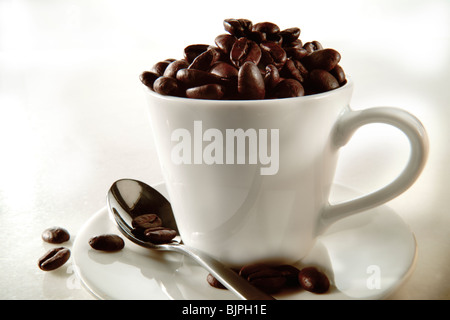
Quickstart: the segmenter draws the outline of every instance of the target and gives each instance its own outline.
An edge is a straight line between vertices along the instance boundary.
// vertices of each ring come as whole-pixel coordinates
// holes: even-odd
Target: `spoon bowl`
[[[154,250],[175,251],[186,255],[192,258],[211,273],[220,282],[239,297],[246,300],[274,300],[274,298],[253,286],[246,280],[230,269],[226,267],[218,261],[199,250],[184,245],[181,240],[171,206],[168,200],[155,189],[140,181],[129,179],[123,179],[115,182],[111,187],[107,195],[107,205],[110,216],[113,221],[124,236],[135,244]],[[156,244],[137,238],[132,232],[132,220],[138,216],[151,213],[157,214],[163,222],[164,227],[172,229],[178,233],[175,239],[168,243]]]

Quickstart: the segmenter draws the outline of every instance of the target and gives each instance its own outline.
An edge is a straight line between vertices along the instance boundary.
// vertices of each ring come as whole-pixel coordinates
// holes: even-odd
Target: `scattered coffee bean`
[[[269,99],[294,97],[324,92],[338,88],[346,83],[345,73],[339,64],[341,57],[339,52],[330,48],[326,48],[318,41],[302,42],[300,38],[300,29],[296,27],[287,28],[281,31],[277,24],[270,22],[262,22],[254,24],[249,19],[226,19],[222,22],[227,33],[218,35],[214,40],[215,46],[211,46],[207,44],[196,44],[188,45],[184,50],[184,56],[182,60],[168,59],[156,63],[150,71],[145,71],[139,76],[142,83],[159,94],[184,97],[196,99],[219,99],[223,100],[244,99]],[[291,79],[300,82],[301,86],[290,80],[280,85],[280,81]],[[279,76],[272,70],[273,66],[279,71]],[[264,76],[262,82],[258,72]],[[248,65],[252,63],[255,67]]]
[[[245,265],[240,271],[240,275],[248,280],[251,284],[267,293],[275,293],[281,290],[285,283],[286,283],[286,279],[281,272],[266,265],[262,264]]]
[[[318,270],[314,267],[308,267],[301,270],[298,275],[299,282],[302,288],[308,291],[315,293],[324,293],[328,291],[330,286],[329,280],[327,276],[323,273]]]
[[[146,229],[156,227],[160,227],[162,224],[162,222],[158,215],[154,214],[145,214],[135,217],[132,221],[132,226],[135,228]]]
[[[59,227],[54,227],[44,230],[44,231],[41,236],[44,241],[49,243],[58,244],[68,241],[70,239],[70,235],[68,231],[66,229]]]
[[[275,269],[280,272],[281,272],[282,276],[286,278],[286,285],[292,287],[299,286],[299,283],[298,276],[300,272],[301,271],[297,268],[291,265],[279,265],[281,266],[276,266]]]
[[[124,243],[123,239],[119,236],[114,234],[105,234],[101,235],[92,237],[89,241],[89,244],[93,249],[102,251],[111,252],[118,251],[124,248],[125,243]]]
[[[58,247],[60,248],[55,248],[50,250],[44,255],[39,259],[38,264],[39,268],[44,271],[49,271],[54,270],[60,267],[66,263],[69,260],[70,256],[70,250],[64,247]]]
[[[158,244],[167,243],[171,242],[171,241],[177,234],[175,230],[169,228],[161,227],[157,227],[153,228],[145,229],[144,233],[146,240],[152,243]]]

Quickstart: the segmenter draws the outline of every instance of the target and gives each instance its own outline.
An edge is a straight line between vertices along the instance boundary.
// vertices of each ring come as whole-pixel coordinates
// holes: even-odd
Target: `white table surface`
[[[226,7],[220,8],[208,1],[171,2],[171,13],[166,2],[134,1],[59,1],[7,0],[0,3],[0,299],[93,299],[76,278],[70,263],[53,272],[43,272],[37,266],[38,258],[52,246],[43,242],[39,236],[45,228],[56,225],[66,227],[74,239],[85,221],[105,205],[105,194],[114,181],[121,178],[136,178],[151,184],[162,180],[145,108],[145,101],[138,75],[156,62],[170,57],[181,58],[183,47],[193,43],[212,43],[217,34],[223,33],[222,19],[246,17],[254,21],[274,21],[284,28],[295,26],[302,28],[302,41],[320,40],[324,45],[341,51],[344,70],[354,78],[355,86],[352,108],[359,109],[380,105],[397,106],[409,111],[421,119],[429,134],[430,152],[427,166],[413,187],[388,203],[413,230],[420,248],[414,273],[390,299],[450,299],[450,219],[448,202],[450,194],[450,2],[445,0],[415,1],[285,1],[288,10],[268,10],[271,2],[260,2],[257,6],[241,1],[228,1]],[[359,130],[342,152],[335,180],[362,192],[368,192],[385,184],[396,176],[408,157],[409,147],[403,135],[391,127],[372,125]]]

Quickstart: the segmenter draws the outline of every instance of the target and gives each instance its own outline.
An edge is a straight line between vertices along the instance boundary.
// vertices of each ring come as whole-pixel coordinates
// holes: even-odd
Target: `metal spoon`
[[[187,246],[176,240],[166,244],[155,244],[138,239],[132,232],[131,222],[134,217],[144,214],[151,213],[157,213],[166,227],[176,230],[179,235],[178,230],[170,204],[166,198],[153,188],[142,182],[130,179],[123,179],[115,182],[111,187],[107,195],[107,202],[110,215],[112,219],[117,225],[123,235],[136,244],[150,249],[179,252],[192,258],[207,270],[226,287],[242,299],[249,300],[274,300],[273,297],[261,291],[252,285],[233,271],[206,254],[196,249]]]

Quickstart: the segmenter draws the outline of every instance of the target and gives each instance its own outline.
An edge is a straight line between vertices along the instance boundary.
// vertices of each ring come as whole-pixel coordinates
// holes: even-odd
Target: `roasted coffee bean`
[[[324,70],[319,69],[315,69],[310,72],[309,77],[309,81],[313,89],[318,93],[329,91],[335,89],[339,87],[339,84],[335,77],[328,72]]]
[[[233,36],[229,34],[220,34],[222,35],[218,35],[215,39],[215,43],[219,49],[221,49],[224,53],[229,54],[234,43],[237,39]]]
[[[221,84],[223,81],[221,77],[217,75],[201,70],[190,69],[182,69],[177,72],[176,79],[182,83],[182,84],[188,88],[196,87],[201,86],[207,84]]]
[[[300,82],[294,79],[285,79],[281,81],[280,81],[273,91],[273,97],[276,98],[286,98],[303,96],[305,94],[305,90]]]
[[[311,41],[313,42],[307,42],[303,47],[309,54],[315,51],[322,50],[323,48],[322,44],[320,42],[316,41]]]
[[[206,71],[210,69],[210,68],[215,62],[219,60],[220,56],[220,53],[216,50],[211,48],[196,57],[193,62],[189,65],[188,69],[194,69]]]
[[[221,77],[224,78],[230,78],[237,77],[238,75],[238,70],[235,66],[225,62],[216,62],[218,63],[214,64],[210,70],[211,73]]]
[[[146,229],[154,227],[159,227],[162,225],[162,221],[157,214],[145,214],[135,217],[132,221],[132,226],[135,228]]]
[[[153,90],[153,85],[157,78],[159,78],[159,76],[157,73],[148,71],[144,71],[141,75],[140,78],[141,82],[145,85],[152,90]]]
[[[44,230],[41,236],[44,241],[49,243],[58,244],[68,241],[70,239],[70,235],[68,231],[66,229],[59,227],[54,227]]]
[[[222,99],[225,93],[225,91],[224,86],[216,84],[206,84],[208,85],[204,85],[197,87],[190,88],[186,90],[186,95],[188,98],[201,99],[208,99],[217,100]]]
[[[340,53],[333,49],[324,49],[322,50],[315,51],[310,54],[302,59],[302,62],[308,70],[319,69],[323,70],[328,71],[332,70],[339,62],[341,58]]]
[[[151,71],[161,76],[163,75],[165,70],[167,67],[171,62],[166,60],[167,61],[162,61],[158,62],[154,65],[150,71]]]
[[[90,237],[89,244],[93,249],[102,251],[111,252],[118,251],[122,249],[123,249],[125,244],[123,240],[120,236],[113,234],[102,234],[104,235],[95,236],[91,238]]]
[[[176,96],[180,95],[180,87],[176,79],[170,77],[162,76],[155,80],[153,87],[154,91],[162,95],[165,95]],[[184,70],[183,68],[181,71]]]
[[[175,230],[169,228],[163,227],[156,227],[154,228],[150,228],[145,230],[144,233],[146,240],[155,244],[169,243],[177,234]]]
[[[38,264],[39,268],[44,271],[49,271],[54,270],[60,267],[66,263],[69,260],[70,256],[70,250],[64,247],[58,247],[60,248],[55,248],[50,250],[44,255],[39,259]]]
[[[283,29],[285,30],[280,31],[280,35],[282,36],[283,40],[283,44],[286,45],[298,39],[300,35],[300,29],[296,27],[292,27],[294,28]]]
[[[208,284],[215,288],[222,289],[227,289],[224,285],[217,280],[213,275],[209,273],[207,276],[207,280]]]
[[[309,54],[308,53],[304,48],[298,47],[284,47],[284,49],[288,58],[291,58],[295,60],[300,60]]]
[[[259,45],[262,51],[262,56],[264,60],[263,64],[266,65],[271,64],[275,66],[280,70],[286,62],[287,56],[285,51],[282,47],[277,44],[273,42],[263,42]]]
[[[263,99],[265,95],[265,89],[264,80],[259,69],[255,63],[247,61],[242,66],[239,70],[238,75],[238,94],[241,99]]]
[[[271,22],[261,22],[254,25],[253,26],[252,31],[257,31],[265,34],[268,35],[276,34],[280,32],[280,28],[275,24]]]
[[[189,67],[189,63],[185,60],[175,60],[168,65],[165,70],[163,76],[168,77],[176,78],[176,74],[179,70],[184,69]]]
[[[335,77],[339,84],[340,85],[342,85],[346,83],[346,79],[345,74],[343,69],[340,65],[336,65],[336,67],[331,70],[330,73]]]
[[[286,285],[292,287],[299,286],[299,282],[298,277],[300,270],[297,268],[291,265],[280,265],[280,266],[273,267],[282,274],[282,276],[286,278]]]
[[[294,79],[302,83],[304,82],[308,74],[308,73],[307,69],[303,66],[301,62],[296,60],[291,59],[287,59],[286,62],[280,72],[280,75],[285,78],[289,78]]]
[[[281,80],[279,72],[277,68],[273,65],[270,64],[266,66],[264,80],[266,93],[267,95],[267,90],[271,90],[276,87],[276,86]]]
[[[327,276],[323,273],[318,270],[314,267],[308,267],[301,270],[298,275],[299,282],[303,289],[315,293],[324,293],[328,291],[330,286],[329,280]]]
[[[237,38],[245,36],[252,28],[252,23],[250,20],[246,19],[225,19],[223,22],[224,27],[226,31],[230,33],[232,35],[236,36]]]
[[[207,50],[208,50],[209,46],[210,45],[204,44],[194,44],[186,47],[185,46],[184,53],[184,57],[185,59],[189,64],[193,62],[196,57]]]
[[[259,63],[262,54],[259,45],[255,42],[244,37],[242,37],[234,43],[230,53],[230,59],[233,64],[237,67],[241,67],[244,63],[248,61],[252,62],[257,65]]]
[[[242,267],[239,274],[246,279],[253,285],[267,293],[275,293],[281,290],[281,288],[286,284],[286,279],[281,272],[266,265],[262,264],[250,264]]]

